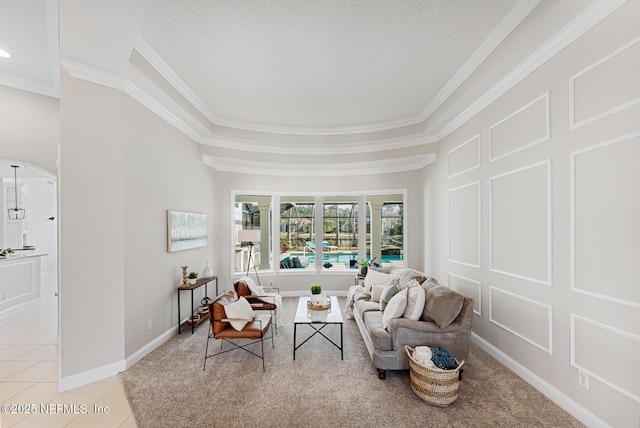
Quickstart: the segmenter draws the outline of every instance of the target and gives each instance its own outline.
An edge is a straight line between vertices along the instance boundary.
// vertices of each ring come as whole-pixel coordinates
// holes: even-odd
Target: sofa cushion
[[[377,285],[385,286],[389,284],[394,277],[390,274],[383,273],[373,270],[369,270],[365,278],[364,283],[364,290],[365,294],[372,295],[372,288]]]
[[[379,307],[379,303],[373,301],[369,299],[358,299],[354,300],[354,305],[357,306],[358,310],[359,313],[363,313],[369,311],[373,311],[380,312]]]
[[[369,311],[364,313],[364,320],[367,331],[372,344],[375,349],[381,351],[393,350],[393,339],[390,333],[382,327],[382,318],[383,314],[379,311]]]
[[[380,308],[381,312],[384,312],[387,306],[393,297],[401,291],[399,287],[394,283],[392,283],[386,286],[385,286],[380,297]]]
[[[423,313],[423,320],[429,321],[433,320],[441,329],[445,328],[451,324],[457,317],[461,310],[464,302],[464,297],[458,293],[442,285],[437,285],[428,289],[426,293],[426,302]]]
[[[415,279],[408,283],[406,288],[407,296],[407,303],[402,317],[412,320],[419,320],[423,313],[426,300],[426,292]]]
[[[389,322],[392,318],[397,318],[402,317],[407,303],[407,294],[406,289],[397,293],[391,298],[384,311],[382,319],[382,328],[387,329]]]

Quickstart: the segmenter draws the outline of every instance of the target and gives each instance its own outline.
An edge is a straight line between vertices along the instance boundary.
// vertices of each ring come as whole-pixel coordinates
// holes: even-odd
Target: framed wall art
[[[207,214],[172,210],[167,210],[168,236],[168,246],[167,251],[172,252],[202,247],[206,246],[208,242],[208,221]]]

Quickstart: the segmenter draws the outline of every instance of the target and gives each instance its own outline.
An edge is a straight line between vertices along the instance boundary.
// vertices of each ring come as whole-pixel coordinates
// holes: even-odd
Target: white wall
[[[640,378],[630,362],[640,360],[640,295],[637,288],[640,203],[640,173],[636,163],[640,155],[640,77],[640,33],[636,18],[640,15],[640,2],[628,2],[466,123],[441,141],[439,158],[424,174],[426,270],[444,283],[475,299],[474,331],[479,342],[588,425],[637,426],[640,416]],[[578,384],[578,368],[588,376],[588,390]]]
[[[166,122],[132,99],[127,98],[124,107],[125,115],[124,180],[125,216],[124,220],[125,300],[125,319],[126,331],[125,355],[127,359],[167,331],[174,335],[177,322],[177,287],[182,281],[182,271],[180,267],[185,265],[201,274],[207,260],[215,270],[214,249],[219,240],[217,228],[213,227],[221,207],[214,195],[214,171],[202,163],[196,144]],[[204,213],[208,215],[209,225],[208,246],[201,248],[169,253],[167,249],[167,209]],[[186,318],[190,313],[190,292],[181,292],[181,318]],[[203,286],[196,293],[196,307],[205,291]],[[215,297],[215,286],[208,287],[209,297]],[[148,328],[148,320],[152,320],[153,328]]]
[[[124,184],[123,94],[118,91],[71,78],[62,72],[60,89],[61,143],[61,155],[59,180],[60,270],[60,389],[75,386],[77,377],[84,377],[80,384],[100,378],[102,373],[110,374],[123,368],[125,323],[124,310],[125,223]]]

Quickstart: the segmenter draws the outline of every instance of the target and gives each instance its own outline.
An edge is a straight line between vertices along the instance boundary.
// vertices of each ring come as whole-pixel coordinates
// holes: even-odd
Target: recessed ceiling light
[[[10,58],[11,56],[8,52],[2,49],[0,49],[0,57],[3,58]]]

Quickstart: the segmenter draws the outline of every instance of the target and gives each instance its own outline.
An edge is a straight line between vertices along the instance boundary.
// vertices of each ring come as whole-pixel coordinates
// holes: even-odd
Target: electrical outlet
[[[588,373],[582,370],[578,369],[578,384],[587,389],[589,389],[589,378]]]
[[[153,327],[153,320],[151,319],[149,320],[148,321],[148,330],[151,330]]]

